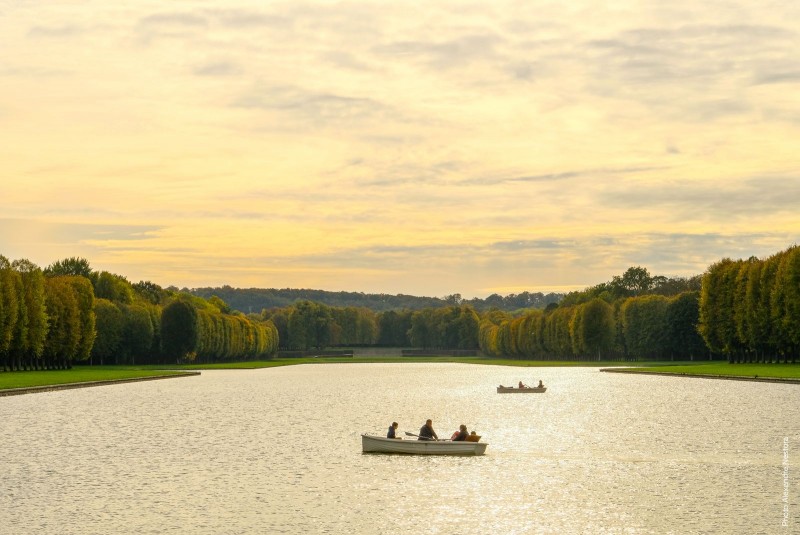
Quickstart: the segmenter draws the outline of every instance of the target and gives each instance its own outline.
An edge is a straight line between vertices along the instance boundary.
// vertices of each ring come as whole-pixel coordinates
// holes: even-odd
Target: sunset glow
[[[12,259],[27,258],[43,267],[69,256],[87,257],[93,268],[163,285],[301,288],[442,296],[580,289],[609,280],[635,264],[666,276],[694,276],[722,257],[767,256],[798,242],[800,230],[800,5],[786,2],[612,2],[599,9],[596,2],[252,2],[45,2],[0,0],[0,254]]]

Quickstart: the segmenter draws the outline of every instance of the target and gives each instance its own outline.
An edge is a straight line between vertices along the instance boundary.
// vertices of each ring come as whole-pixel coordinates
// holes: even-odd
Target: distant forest
[[[10,261],[0,254],[0,371],[70,368],[73,363],[128,364],[202,363],[273,358],[281,351],[379,346],[428,350],[478,350],[482,355],[530,360],[667,360],[725,359],[731,362],[796,362],[800,356],[800,247],[794,246],[764,259],[719,260],[700,275],[687,278],[653,277],[645,267],[634,266],[607,282],[568,294],[525,293],[466,300],[457,294],[441,298],[292,289],[236,289],[229,286],[181,291],[146,281],[131,283],[122,275],[93,270],[85,258],[67,258],[43,269],[26,259]]]
[[[443,297],[424,297],[400,294],[373,294],[358,292],[336,292],[308,289],[283,289],[235,288],[227,286],[213,288],[209,287],[192,289],[184,288],[179,291],[207,299],[216,296],[226,302],[231,308],[247,314],[289,306],[301,301],[310,301],[332,307],[348,307],[367,308],[375,312],[409,310],[413,311],[450,306],[468,305],[480,312],[495,309],[511,312],[523,309],[545,309],[548,305],[559,303],[567,294],[557,293],[525,292],[504,296],[493,294],[485,298],[463,299],[460,294],[454,294]],[[169,290],[178,291],[177,287]]]

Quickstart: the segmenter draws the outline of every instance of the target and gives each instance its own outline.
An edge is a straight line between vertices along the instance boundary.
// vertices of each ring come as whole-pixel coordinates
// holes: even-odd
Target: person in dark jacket
[[[418,440],[431,440],[435,439],[438,440],[438,437],[434,430],[432,426],[432,420],[428,419],[425,424],[425,425],[421,427],[419,433]]]
[[[398,427],[398,422],[394,422],[389,426],[387,434],[387,438],[394,439],[399,437],[396,437],[396,431]]]
[[[465,441],[468,435],[468,433],[466,425],[462,424],[460,427],[459,431],[455,432],[451,438],[451,440],[456,441]]]

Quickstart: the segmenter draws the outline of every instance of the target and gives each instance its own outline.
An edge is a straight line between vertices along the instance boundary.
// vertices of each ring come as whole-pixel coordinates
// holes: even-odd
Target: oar
[[[435,442],[438,442],[446,439],[441,438],[433,438],[421,437],[418,435],[413,434],[415,433],[410,433],[406,430],[406,435],[410,437],[413,437],[422,438],[422,440],[431,440]]]

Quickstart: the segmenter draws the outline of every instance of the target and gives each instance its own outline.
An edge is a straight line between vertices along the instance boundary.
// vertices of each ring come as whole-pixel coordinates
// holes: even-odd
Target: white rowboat
[[[412,440],[392,439],[362,434],[362,449],[364,453],[388,453],[422,455],[483,455],[488,444],[479,442],[441,440],[437,441],[431,440]]]
[[[544,393],[547,389],[547,387],[528,387],[520,388],[501,386],[497,386],[497,393]]]

